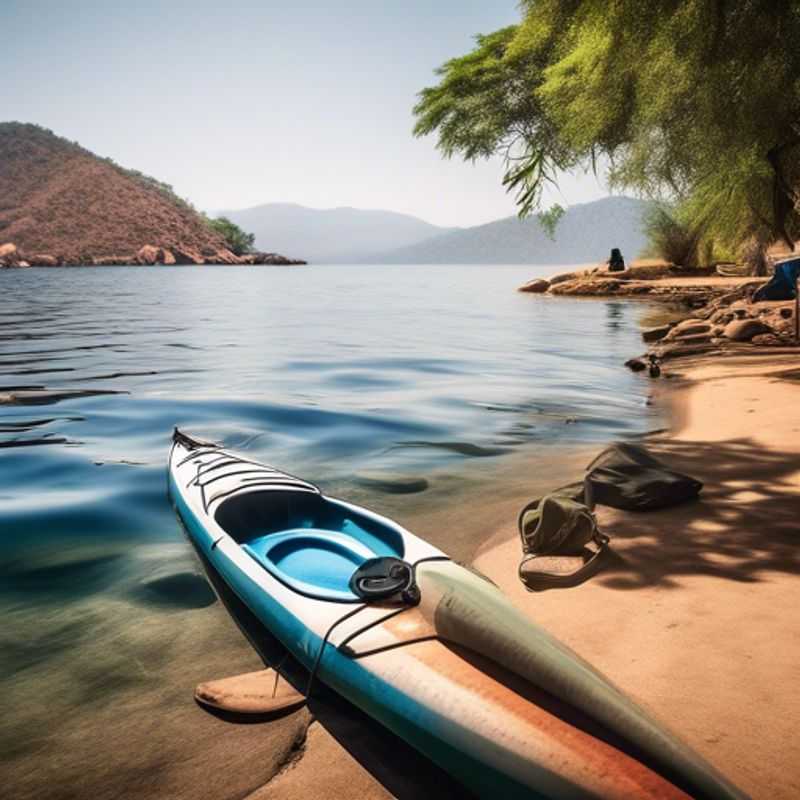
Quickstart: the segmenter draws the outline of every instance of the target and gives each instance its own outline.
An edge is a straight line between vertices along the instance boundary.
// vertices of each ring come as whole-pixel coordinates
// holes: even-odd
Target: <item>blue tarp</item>
[[[770,281],[758,290],[753,297],[754,301],[767,300],[787,300],[795,298],[798,278],[800,274],[800,256],[783,262],[776,265],[774,274]]]

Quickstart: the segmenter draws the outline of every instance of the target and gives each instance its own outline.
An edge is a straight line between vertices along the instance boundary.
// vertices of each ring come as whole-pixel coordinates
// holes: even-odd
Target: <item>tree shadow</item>
[[[762,580],[765,572],[800,574],[800,527],[798,523],[798,491],[792,481],[800,470],[800,460],[796,453],[768,451],[748,437],[720,442],[698,442],[664,441],[648,442],[648,448],[671,467],[704,481],[704,488],[698,501],[658,511],[641,513],[600,510],[601,528],[616,542],[625,544],[606,563],[601,582],[611,588],[634,589],[648,586],[677,587],[681,576],[705,575],[751,584]]]

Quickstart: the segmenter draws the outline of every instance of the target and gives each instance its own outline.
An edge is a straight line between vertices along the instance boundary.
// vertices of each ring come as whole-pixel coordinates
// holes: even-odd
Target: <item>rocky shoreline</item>
[[[712,269],[697,269],[687,270],[669,263],[655,260],[643,260],[620,272],[609,272],[606,267],[596,266],[562,273],[546,278],[536,278],[519,287],[518,291],[559,296],[592,297],[629,297],[699,307],[704,306],[712,299],[724,296],[733,288],[746,284],[760,285],[765,279],[747,277],[733,278],[720,276]]]
[[[718,297],[710,297],[703,307],[693,309],[681,320],[643,330],[642,338],[650,346],[643,356],[631,359],[625,365],[635,371],[649,371],[654,378],[660,376],[662,362],[689,356],[705,356],[717,358],[729,355],[743,355],[767,352],[784,353],[800,353],[800,340],[798,336],[795,300],[753,302],[752,297],[755,287],[752,282],[746,282],[736,289]]]
[[[741,354],[768,348],[770,352],[799,352],[800,345],[794,300],[753,302],[754,292],[768,279],[756,277],[724,277],[711,270],[684,270],[666,262],[638,262],[624,272],[612,273],[602,267],[591,267],[559,274],[547,279],[536,278],[520,287],[518,291],[559,296],[606,298],[638,298],[686,308],[682,319],[643,330],[642,337],[649,347],[642,356],[630,359],[625,365],[634,371],[648,371],[652,378],[661,376],[661,362],[686,356]]]
[[[181,244],[164,247],[147,244],[142,246],[135,254],[94,255],[90,254],[72,254],[22,253],[14,243],[0,244],[0,268],[83,266],[96,266],[119,265],[124,266],[147,265],[268,265],[283,266],[306,265],[306,260],[293,259],[274,253],[257,252],[237,255],[227,249],[201,251],[196,248]]]

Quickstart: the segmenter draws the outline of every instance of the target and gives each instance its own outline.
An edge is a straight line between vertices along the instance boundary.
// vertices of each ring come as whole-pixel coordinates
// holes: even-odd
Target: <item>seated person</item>
[[[625,264],[624,259],[619,248],[612,248],[610,257],[607,262],[609,271],[623,271],[625,268]]]

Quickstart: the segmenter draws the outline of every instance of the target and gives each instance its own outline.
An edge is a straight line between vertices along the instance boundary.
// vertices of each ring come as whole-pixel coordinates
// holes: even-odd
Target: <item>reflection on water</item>
[[[625,309],[624,304],[618,301],[609,300],[605,303],[606,307],[606,327],[608,331],[615,332],[624,329],[625,323]]]
[[[646,382],[619,367],[639,347],[638,322],[645,305],[576,301],[519,294],[513,289],[539,270],[526,267],[356,267],[289,268],[120,268],[0,270],[0,609],[4,616],[0,686],[11,712],[0,722],[0,746],[8,755],[14,796],[42,796],[42,786],[57,779],[70,797],[95,774],[102,785],[116,786],[103,755],[113,703],[131,712],[123,734],[141,749],[125,756],[125,769],[135,772],[161,762],[165,738],[190,711],[177,712],[155,733],[139,714],[143,691],[174,705],[184,702],[186,664],[203,679],[256,664],[210,593],[165,497],[165,466],[169,434],[176,424],[309,478],[337,493],[397,516],[442,547],[467,558],[476,537],[467,508],[459,525],[445,524],[447,508],[482,502],[488,515],[513,474],[529,483],[554,477],[556,455],[566,447],[638,433],[654,425],[645,403]],[[41,754],[57,747],[63,758],[41,760]],[[524,476],[512,466],[524,456]]]

